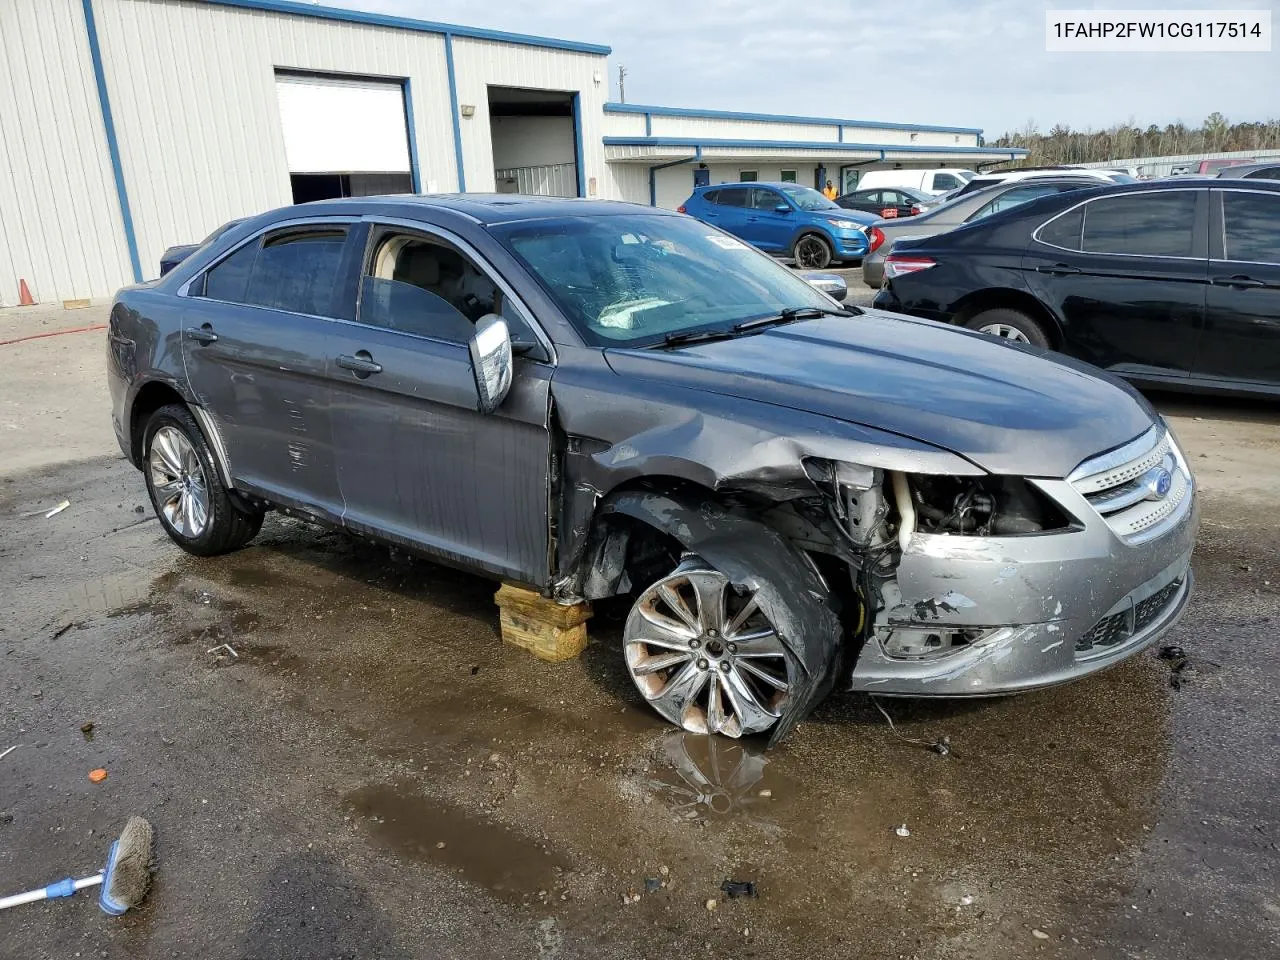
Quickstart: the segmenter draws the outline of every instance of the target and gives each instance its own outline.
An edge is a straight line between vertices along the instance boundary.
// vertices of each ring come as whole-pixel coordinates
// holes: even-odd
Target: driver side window
[[[461,344],[469,342],[476,322],[489,313],[504,317],[514,340],[534,340],[529,323],[492,278],[469,258],[451,246],[413,234],[387,232],[378,238],[361,282],[358,321],[368,325]]]

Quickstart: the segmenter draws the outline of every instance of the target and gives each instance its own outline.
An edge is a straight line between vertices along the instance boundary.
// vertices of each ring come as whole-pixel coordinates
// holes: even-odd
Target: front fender
[[[772,730],[768,743],[770,747],[780,741],[830,692],[835,678],[835,666],[842,635],[842,623],[832,608],[830,592],[811,564],[777,532],[708,498],[684,497],[659,492],[625,491],[603,501],[599,510],[602,515],[617,514],[633,518],[667,534],[725,574],[734,585],[753,591],[760,609],[774,626],[782,642],[798,661],[797,680],[782,717]]]

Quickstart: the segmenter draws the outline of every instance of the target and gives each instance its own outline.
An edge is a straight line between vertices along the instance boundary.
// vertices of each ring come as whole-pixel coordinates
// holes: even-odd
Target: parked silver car
[[[915,217],[883,219],[865,228],[869,241],[869,252],[862,261],[864,283],[879,290],[884,280],[884,260],[896,240],[933,236],[1045,195],[1098,186],[1099,179],[1091,177],[1064,176],[1037,179],[1033,182],[1011,181],[958,197]]]
[[[114,427],[123,451],[141,471],[164,530],[185,551],[206,557],[246,546],[273,508],[538,591],[564,604],[628,594],[631,604],[616,657],[645,701],[670,722],[697,733],[784,735],[834,688],[913,697],[1005,694],[1073,680],[1118,662],[1156,641],[1177,619],[1191,591],[1190,557],[1198,522],[1193,478],[1170,430],[1135,390],[1079,362],[937,323],[840,305],[758,250],[689,216],[623,203],[498,196],[356,198],[305,204],[243,221],[183,259],[161,279],[121,290],[110,312],[107,366]]]

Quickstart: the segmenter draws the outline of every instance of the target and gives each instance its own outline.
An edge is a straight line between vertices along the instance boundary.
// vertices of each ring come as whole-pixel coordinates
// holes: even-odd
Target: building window
[[[785,169],[780,171],[780,178],[781,182],[786,182],[793,183],[797,182],[797,170],[787,170]]]
[[[753,182],[758,180],[758,171],[752,170],[744,170],[740,172],[740,182]]]

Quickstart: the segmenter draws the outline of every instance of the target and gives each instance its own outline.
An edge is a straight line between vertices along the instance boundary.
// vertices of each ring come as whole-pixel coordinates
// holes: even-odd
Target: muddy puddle
[[[559,898],[568,864],[551,850],[549,845],[523,835],[510,826],[469,812],[452,803],[417,792],[411,784],[367,785],[345,796],[352,815],[376,844],[399,856],[440,866],[479,886],[500,900],[513,903]]]

